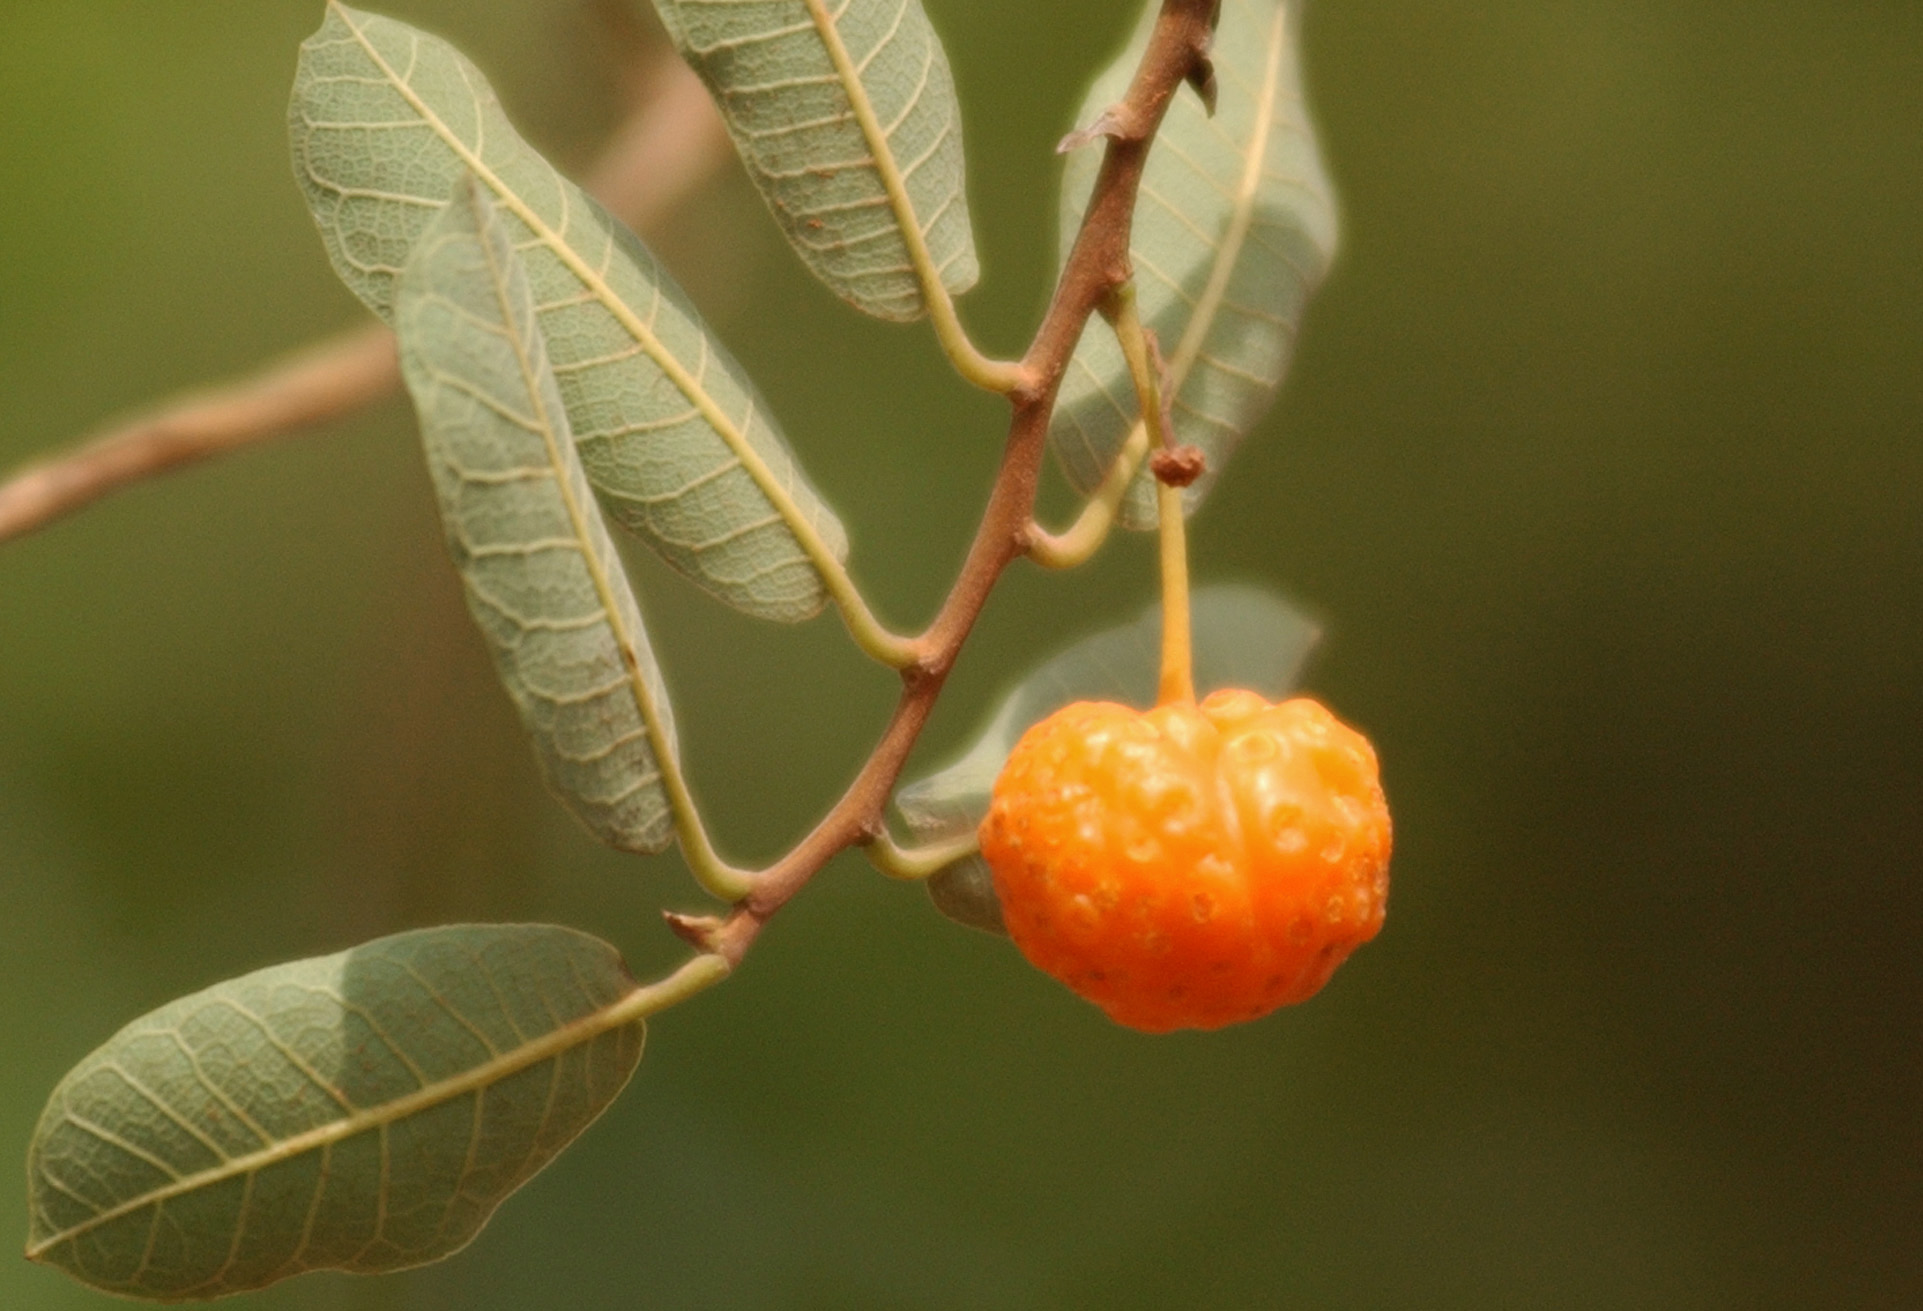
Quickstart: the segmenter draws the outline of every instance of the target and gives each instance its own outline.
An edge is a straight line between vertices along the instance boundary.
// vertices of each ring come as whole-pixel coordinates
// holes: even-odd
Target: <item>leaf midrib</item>
[[[123,1217],[230,1179],[252,1175],[275,1164],[388,1125],[486,1087],[644,1017],[657,999],[658,989],[637,987],[620,999],[499,1056],[452,1077],[425,1086],[399,1098],[310,1129],[255,1152],[238,1157],[130,1199],[26,1248],[27,1258],[36,1260],[58,1247]]]
[[[824,0],[803,0],[841,83],[870,152],[873,167],[884,188],[902,240],[910,256],[924,308],[939,295],[947,293],[923,232],[891,145],[851,55]],[[919,1],[903,0],[905,6]]]
[[[667,739],[659,709],[640,665],[636,634],[630,632],[605,561],[601,558],[586,509],[581,505],[575,480],[568,475],[576,468],[557,440],[567,417],[550,414],[542,374],[530,352],[509,293],[510,271],[497,263],[494,245],[489,238],[489,216],[476,204],[477,237],[484,256],[501,313],[530,402],[540,417],[539,432],[579,551],[595,587],[605,619],[620,656],[632,696],[654,754],[657,777],[667,790],[679,773],[672,745]],[[683,809],[671,797],[665,798],[671,819],[678,821]],[[528,329],[538,332],[538,311],[528,309],[536,321]],[[480,179],[463,179],[471,187]]]

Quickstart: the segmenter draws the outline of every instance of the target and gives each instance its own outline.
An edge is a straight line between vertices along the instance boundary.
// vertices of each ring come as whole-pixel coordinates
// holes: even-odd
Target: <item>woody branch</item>
[[[1130,245],[1137,195],[1151,144],[1172,98],[1186,82],[1205,83],[1209,73],[1208,51],[1220,0],[1164,0],[1153,33],[1125,97],[1102,116],[1097,135],[1106,138],[1105,156],[1083,222],[1041,325],[1019,364],[1024,380],[1010,396],[1013,411],[998,475],[968,555],[934,621],[916,643],[917,661],[902,672],[903,690],[889,724],[852,785],[810,834],[758,877],[754,888],[725,918],[668,916],[675,930],[698,947],[738,964],[767,921],[841,851],[879,839],[891,793],[970,632],[1007,566],[1027,553],[1038,530],[1033,517],[1048,429],[1063,376],[1089,318],[1132,278]]]

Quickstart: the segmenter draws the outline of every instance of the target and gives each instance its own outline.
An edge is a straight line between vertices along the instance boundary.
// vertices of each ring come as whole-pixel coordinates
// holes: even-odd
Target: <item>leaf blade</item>
[[[745,4],[697,0],[657,0],[656,6],[678,48],[712,90],[742,160],[801,261],[834,292],[863,312],[888,321],[910,321],[926,312],[916,243],[949,293],[960,294],[974,285],[980,272],[967,205],[959,107],[945,51],[919,0],[845,0],[831,13],[826,0],[766,0]]]
[[[845,530],[801,472],[762,399],[645,246],[519,137],[480,72],[448,44],[401,23],[330,2],[321,28],[304,43],[290,110],[290,133],[298,177],[337,272],[373,311],[391,321],[397,282],[408,253],[467,171],[480,177],[517,226],[558,377],[591,482],[610,514],[688,577],[743,612],[787,623],[811,617],[830,599],[821,571],[838,569],[848,550]]]
[[[417,242],[398,285],[395,314],[405,380],[414,399],[446,537],[470,607],[553,791],[596,836],[617,849],[653,853],[672,843],[676,830],[667,779],[676,749],[671,705],[631,587],[593,499],[546,351],[528,279],[502,216],[472,178]]]
[[[1333,259],[1337,240],[1334,196],[1303,103],[1296,44],[1301,0],[1224,0],[1213,52],[1220,98],[1212,117],[1196,95],[1178,95],[1169,110],[1146,165],[1132,243],[1140,314],[1159,337],[1168,356],[1176,436],[1207,455],[1208,472],[1184,494],[1187,513],[1198,507],[1240,441],[1268,409],[1286,373],[1300,319]],[[1051,428],[1051,442],[1071,482],[1085,494],[1093,493],[1139,423],[1126,363],[1110,332],[1091,322],[1069,366]],[[1071,153],[1063,180],[1061,241],[1065,259],[1100,161],[1093,151]],[[1096,81],[1079,119],[1088,122],[1120,94],[1145,42],[1156,10],[1150,6],[1127,51]],[[1138,472],[1117,514],[1124,528],[1151,529],[1157,520],[1153,480]]]
[[[498,1205],[578,1135],[624,1087],[642,1055],[647,990],[636,988],[612,946],[552,925],[452,926],[396,935],[339,954],[276,966],[209,988],[136,1020],[75,1067],[50,1098],[29,1152],[32,1218],[28,1254],[109,1292],[158,1300],[204,1299],[258,1287],[310,1269],[381,1272],[439,1260],[469,1243]]]

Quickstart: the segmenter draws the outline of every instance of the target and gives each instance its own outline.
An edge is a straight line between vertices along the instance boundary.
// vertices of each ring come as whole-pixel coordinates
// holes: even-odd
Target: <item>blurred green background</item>
[[[1473,5],[1320,0],[1306,25],[1307,74],[1346,214],[1345,253],[1310,318],[1290,386],[1194,529],[1201,576],[1260,580],[1303,600],[1330,628],[1311,685],[1379,744],[1398,827],[1390,924],[1312,1005],[1225,1033],[1152,1039],[1117,1029],[992,940],[941,921],[922,896],[843,860],[780,918],[736,981],[657,1021],[638,1081],[611,1114],[450,1264],[377,1282],[315,1275],[234,1305],[333,1311],[547,1308],[1905,1308],[1923,1305],[1923,8],[1912,1],[1503,0]],[[458,919],[554,919],[603,933],[647,971],[678,954],[655,911],[702,904],[675,857],[632,861],[598,850],[545,795],[458,601],[403,404],[141,490],[0,553],[0,1158],[16,1156],[58,1075],[129,1017],[215,979],[401,928]],[[0,464],[40,455],[111,413],[355,321],[291,184],[281,124],[296,44],[319,20],[316,0],[7,0],[0,21]],[[999,405],[952,382],[926,334],[861,321],[800,272],[746,185],[731,174],[659,243],[774,403],[808,466],[854,529],[858,568],[897,623],[929,614],[965,544],[1000,441]],[[733,855],[770,857],[828,804],[886,715],[890,680],[854,655],[831,618],[782,632],[730,616],[648,561],[635,561],[702,793]],[[1016,350],[1037,315],[1053,257],[1054,141],[1133,16],[1110,0],[929,0],[962,86],[986,279],[964,310],[990,346]],[[615,113],[607,47],[581,0],[387,0],[475,54],[535,140],[578,165]],[[938,763],[1023,663],[1151,595],[1148,544],[1134,539],[1075,576],[1016,570],[984,619],[918,761]],[[16,1259],[0,1259],[0,1307],[120,1306]],[[25,1234],[22,1191],[0,1188],[0,1236]]]

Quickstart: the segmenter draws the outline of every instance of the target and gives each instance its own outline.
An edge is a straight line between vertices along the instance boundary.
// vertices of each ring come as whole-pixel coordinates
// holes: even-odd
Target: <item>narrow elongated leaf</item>
[[[372,310],[392,321],[397,281],[409,253],[467,172],[479,176],[503,212],[525,261],[554,368],[590,480],[614,519],[653,545],[669,563],[738,609],[788,622],[814,615],[828,599],[816,566],[821,558],[846,559],[846,533],[799,471],[764,402],[644,245],[519,138],[478,69],[445,43],[401,23],[331,3],[320,30],[304,44],[289,115],[295,168],[337,272]]]
[[[1337,229],[1335,204],[1302,96],[1296,41],[1302,0],[1224,0],[1213,52],[1220,101],[1213,118],[1195,94],[1178,94],[1153,146],[1142,183],[1132,242],[1139,311],[1162,344],[1170,366],[1176,436],[1206,453],[1209,470],[1184,496],[1193,513],[1241,440],[1267,410],[1284,377],[1303,311],[1334,256]],[[1124,359],[1107,325],[1095,320],[1087,329],[1066,375],[1050,437],[1074,486],[1086,493],[1097,488],[1138,422],[1138,409]],[[1063,179],[1062,257],[1073,242],[1100,160],[1096,149],[1072,153]],[[1086,124],[1121,96],[1149,34],[1157,6],[1151,4],[1129,50],[1095,83],[1079,119]],[[1154,485],[1145,473],[1132,485],[1119,517],[1126,527],[1151,528],[1157,520]]]
[[[655,0],[680,50],[713,91],[748,171],[804,263],[842,298],[870,315],[899,322],[920,317],[926,307],[904,231],[910,224],[921,234],[943,286],[956,295],[973,286],[979,274],[966,198],[960,114],[945,52],[919,0]],[[889,178],[897,179],[905,213],[890,195]]]
[[[1088,637],[1042,664],[1005,697],[974,744],[949,767],[898,790],[895,805],[918,839],[931,843],[954,841],[974,832],[986,814],[993,785],[1013,747],[1028,727],[1076,700],[1105,700],[1146,708],[1157,698],[1161,621],[1159,602],[1130,624]],[[1196,590],[1190,600],[1194,673],[1198,695],[1226,687],[1247,688],[1275,700],[1291,691],[1320,631],[1291,606],[1263,591],[1242,585],[1210,585]],[[988,870],[978,855],[954,863],[927,881],[932,898],[947,916],[970,926],[999,932],[1001,920]]]
[[[449,547],[500,675],[528,730],[547,780],[566,805],[602,840],[621,850],[659,851],[674,839],[672,813],[656,749],[675,751],[670,705],[631,589],[581,467],[535,313],[532,292],[506,223],[480,183],[470,176],[417,243],[399,283],[396,317],[404,375],[416,406]]]
[[[29,1149],[30,1256],[113,1293],[166,1301],[210,1299],[311,1270],[386,1271],[432,1262],[467,1245],[499,1205],[592,1122],[627,1083],[641,1056],[644,1035],[634,985],[611,945],[558,926],[453,926],[397,935],[335,955],[272,967],[182,999],[133,1022],[78,1065],[53,1092]]]

